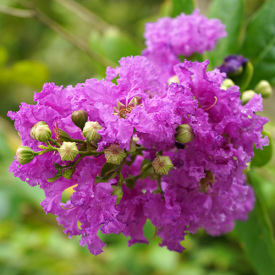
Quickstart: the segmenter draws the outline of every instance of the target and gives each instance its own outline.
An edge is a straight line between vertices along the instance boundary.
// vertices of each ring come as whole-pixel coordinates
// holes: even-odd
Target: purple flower
[[[268,144],[268,138],[260,136],[267,119],[255,113],[262,110],[262,95],[255,95],[245,106],[241,105],[239,87],[233,86],[225,90],[220,87],[226,75],[217,70],[206,72],[208,61],[202,63],[186,61],[175,66],[173,74],[177,75],[180,84],[173,83],[168,87],[153,65],[146,57],[136,56],[121,59],[119,68],[114,69],[108,68],[106,79],[101,80],[91,79],[74,87],[58,87],[53,84],[45,84],[41,93],[35,93],[36,106],[23,103],[17,113],[9,113],[21,135],[23,145],[32,148],[35,152],[49,144],[40,142],[30,137],[30,132],[33,125],[40,121],[47,123],[52,133],[57,126],[68,133],[78,147],[78,153],[84,153],[71,162],[62,162],[53,141],[56,137],[52,134],[51,146],[55,149],[40,153],[29,163],[22,165],[15,159],[10,168],[10,172],[32,186],[38,184],[44,190],[46,198],[41,204],[46,213],[51,213],[58,216],[57,221],[65,228],[64,232],[70,236],[81,235],[81,246],[87,245],[90,252],[96,255],[100,253],[105,245],[96,234],[100,229],[103,234],[123,234],[130,238],[129,245],[148,242],[143,233],[143,226],[148,218],[156,228],[156,234],[162,238],[161,246],[166,246],[171,250],[180,252],[184,249],[180,243],[188,232],[193,233],[203,227],[209,234],[216,235],[230,231],[234,226],[235,219],[246,219],[254,204],[253,190],[247,185],[243,171],[253,156],[253,142],[258,149]],[[71,119],[71,114],[77,110],[86,110],[89,121],[97,122],[103,129],[97,131],[101,138],[95,142],[87,143],[80,128],[75,125]],[[112,166],[106,175],[102,169],[106,162],[103,151],[112,144],[118,144],[126,158],[118,165]],[[151,164],[158,154],[166,156],[172,161],[173,167],[167,175],[156,175]],[[176,144],[175,136],[178,126],[187,123],[194,138],[185,144]],[[73,192],[66,204],[61,203],[62,193],[73,186]],[[65,167],[72,170],[72,177],[68,179],[57,173]],[[135,143],[136,151],[130,151],[129,142]],[[117,77],[117,85],[111,81]],[[192,18],[202,17],[195,13]],[[57,176],[56,180],[49,180]]]
[[[243,67],[248,61],[249,60],[240,55],[229,55],[224,59],[224,63],[220,66],[217,68],[221,71],[220,72],[226,73],[227,77],[233,77],[241,74],[243,70]]]
[[[205,51],[209,51],[214,49],[218,40],[223,37],[226,36],[225,27],[218,19],[209,19],[199,14],[199,10],[195,10],[192,15],[186,15],[183,13],[175,18],[171,18],[167,17],[159,19],[156,23],[147,23],[145,27],[145,32],[144,36],[146,40],[146,44],[147,48],[143,51],[143,55],[147,57],[156,67],[161,74],[165,82],[166,80],[174,74],[173,66],[180,62],[179,57],[181,55],[186,57],[191,55],[196,52],[201,54]]]

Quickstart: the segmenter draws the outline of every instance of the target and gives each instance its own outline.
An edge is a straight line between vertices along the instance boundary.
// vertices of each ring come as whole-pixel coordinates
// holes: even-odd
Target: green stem
[[[59,147],[61,147],[60,143],[59,143],[55,140],[51,138],[49,140],[54,144]]]

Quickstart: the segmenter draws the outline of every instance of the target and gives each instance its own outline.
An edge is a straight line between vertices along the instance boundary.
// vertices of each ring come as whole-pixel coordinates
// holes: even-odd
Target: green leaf
[[[257,174],[253,171],[250,171],[248,177],[249,175],[249,181],[253,187],[256,196],[256,200],[254,210],[250,213],[248,221],[242,222],[237,222],[236,227],[237,234],[240,241],[251,263],[254,267],[259,275],[266,275],[275,274],[275,245],[273,235],[273,231],[270,220],[268,216],[264,200],[261,189],[261,180]]]
[[[263,4],[262,6],[254,16],[250,22],[245,33],[244,40],[239,53],[249,59],[252,63],[255,71],[254,76],[248,88],[254,88],[259,81],[263,79],[269,81],[273,86],[275,83],[275,27],[274,29],[275,21],[275,0],[270,0]]]
[[[244,7],[243,0],[215,0],[211,2],[209,13],[209,18],[215,18],[220,19],[222,23],[226,26],[227,37],[221,39],[218,44],[215,50],[207,54],[210,60],[210,62],[212,67],[216,67],[222,64],[224,58],[230,54],[235,53],[238,45],[238,39],[240,35],[244,14]]]
[[[251,162],[251,166],[257,167],[261,167],[265,165],[271,160],[273,151],[273,141],[271,136],[270,133],[267,132],[263,130],[261,135],[268,136],[269,140],[269,145],[263,147],[263,150],[259,149],[256,149],[254,144],[254,157]]]
[[[247,62],[244,66],[242,74],[238,76],[234,77],[230,77],[235,84],[240,87],[240,91],[242,92],[245,91],[251,81],[254,72],[253,65],[252,66],[251,62]]]
[[[181,14],[181,13],[190,14],[192,13],[196,6],[196,4],[194,0],[173,0],[173,4],[172,17],[175,17]]]

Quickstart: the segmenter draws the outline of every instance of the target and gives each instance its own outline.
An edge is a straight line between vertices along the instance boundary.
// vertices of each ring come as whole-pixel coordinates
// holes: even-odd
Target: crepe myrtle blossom
[[[226,73],[227,77],[233,77],[242,74],[244,66],[249,60],[240,55],[229,55],[224,59],[224,63],[220,66],[218,67],[220,71]]]
[[[120,67],[107,69],[106,78],[102,80],[90,79],[73,87],[59,87],[51,83],[45,84],[42,91],[33,95],[37,105],[22,103],[18,112],[9,112],[9,117],[15,121],[15,128],[19,131],[22,138],[22,145],[17,152],[17,157],[10,167],[10,172],[32,186],[38,185],[44,190],[46,198],[41,204],[46,213],[57,215],[57,221],[65,228],[64,232],[70,236],[81,235],[80,245],[86,245],[92,254],[98,255],[105,245],[97,235],[99,230],[105,234],[121,233],[130,238],[129,245],[136,243],[149,243],[143,233],[143,226],[148,218],[156,228],[156,233],[162,240],[161,246],[166,246],[171,250],[180,252],[184,249],[180,243],[188,232],[194,233],[202,227],[211,235],[216,235],[230,231],[234,226],[234,220],[247,218],[248,212],[253,208],[254,196],[252,188],[246,184],[243,171],[253,156],[253,142],[258,149],[268,144],[268,138],[260,135],[268,119],[255,114],[262,109],[262,98],[257,93],[245,106],[241,104],[239,87],[221,88],[225,75],[217,70],[206,72],[208,61],[202,63],[186,61],[175,66],[173,71],[179,82],[168,85],[161,81],[156,70],[146,57],[137,56],[120,59]],[[61,203],[62,193],[68,188],[74,186],[74,191],[67,203]]]
[[[195,53],[203,54],[206,51],[210,51],[214,49],[219,39],[226,36],[225,26],[217,19],[208,19],[200,14],[199,10],[195,10],[190,16],[182,13],[176,18],[164,17],[153,23],[147,23],[145,26],[145,33],[144,35],[147,48],[143,51],[143,55],[147,57],[156,67],[165,81],[174,74],[173,66],[180,63],[180,56],[188,57]]]

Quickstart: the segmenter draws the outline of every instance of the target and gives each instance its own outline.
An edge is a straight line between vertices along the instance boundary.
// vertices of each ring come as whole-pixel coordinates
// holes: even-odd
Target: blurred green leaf
[[[181,13],[190,14],[192,13],[196,6],[195,0],[173,0],[173,4],[172,17],[175,17],[181,14]]]
[[[2,47],[0,47],[0,66],[4,65],[7,60],[8,54],[6,50]]]
[[[222,64],[223,60],[227,55],[235,53],[238,45],[238,37],[239,37],[244,16],[244,5],[243,0],[225,0],[221,1],[219,0],[215,0],[211,2],[209,13],[209,18],[215,18],[220,19],[222,23],[226,26],[227,37],[221,39],[217,45],[216,49],[208,54],[210,61],[212,67],[216,67]]]
[[[231,77],[232,81],[238,86],[240,87],[240,91],[242,92],[246,90],[248,86],[252,79],[253,73],[254,75],[254,70],[253,66],[251,62],[247,62],[244,66],[243,71],[241,75],[235,77]]]
[[[248,26],[243,43],[239,52],[241,54],[250,60],[254,66],[255,72],[254,76],[248,88],[254,88],[257,83],[261,80],[265,80],[269,81],[273,85],[275,85],[275,73],[274,75],[275,67],[275,27],[274,29],[275,21],[275,0],[269,0],[261,7],[253,17]]]
[[[251,162],[251,166],[257,167],[261,167],[265,165],[271,160],[273,151],[273,141],[271,136],[270,133],[266,132],[267,131],[262,131],[263,136],[268,136],[269,140],[269,145],[263,147],[263,150],[259,149],[256,149],[254,144],[254,157]]]
[[[266,275],[275,274],[275,245],[273,235],[273,231],[267,212],[264,200],[261,189],[261,180],[255,171],[250,171],[248,175],[250,184],[253,186],[256,197],[256,200],[254,210],[250,213],[248,221],[242,222],[237,222],[236,227],[239,239],[244,247],[243,247],[251,263],[257,271],[259,275]]]
[[[47,67],[43,64],[36,61],[24,60],[18,62],[13,66],[12,70],[13,76],[13,80],[18,83],[32,86],[36,87],[40,87],[44,83],[47,81],[49,74]]]
[[[133,55],[139,55],[142,49],[134,42],[132,38],[129,37],[125,34],[121,32],[116,27],[110,27],[102,34],[95,30],[92,31],[90,35],[90,46],[95,50],[105,55],[114,62],[118,62],[121,58]]]

